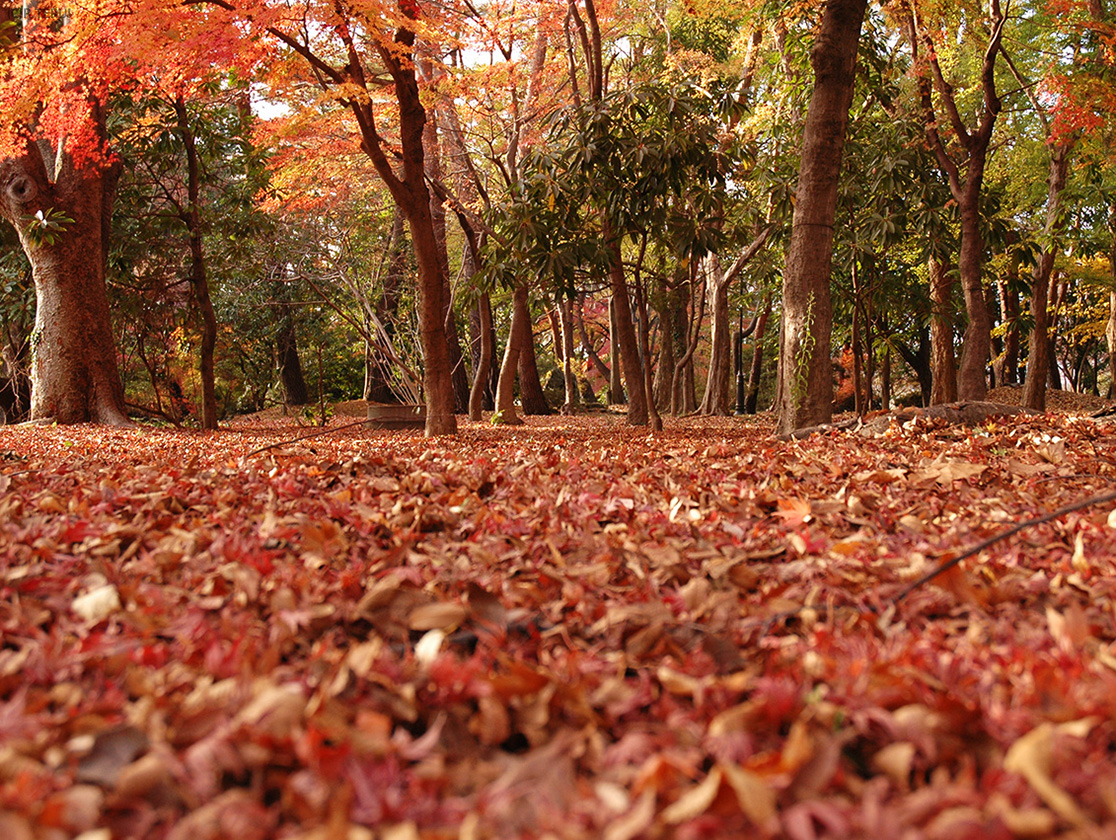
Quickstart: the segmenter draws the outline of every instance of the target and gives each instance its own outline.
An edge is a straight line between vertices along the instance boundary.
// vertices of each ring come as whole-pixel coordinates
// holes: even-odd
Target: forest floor
[[[341,426],[354,420],[338,410],[322,436],[288,418],[240,420],[213,434],[157,429],[0,427],[0,836],[6,840],[224,840],[413,840],[417,838],[875,838],[879,840],[1116,836],[1116,495],[1116,435],[1111,425],[1069,412],[1006,418],[972,428],[918,420],[871,437],[845,431],[779,443],[769,418],[668,418],[662,434],[627,427],[619,416],[531,418],[519,428],[465,423],[454,440]],[[1019,524],[1108,495],[1002,538],[933,580],[909,588],[940,565]]]

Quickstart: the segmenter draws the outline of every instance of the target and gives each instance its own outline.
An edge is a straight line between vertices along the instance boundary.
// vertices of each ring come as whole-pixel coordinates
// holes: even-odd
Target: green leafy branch
[[[55,244],[58,239],[68,226],[74,223],[74,219],[53,208],[48,208],[44,210],[39,210],[35,214],[23,216],[27,226],[26,236],[37,247],[50,246]]]

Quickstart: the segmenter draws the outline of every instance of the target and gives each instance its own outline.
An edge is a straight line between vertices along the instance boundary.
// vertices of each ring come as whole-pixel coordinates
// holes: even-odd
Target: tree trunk
[[[957,377],[958,397],[967,400],[982,400],[987,392],[986,368],[990,359],[991,321],[982,285],[982,275],[984,242],[980,223],[980,204],[988,151],[996,120],[1003,107],[995,86],[995,65],[1002,41],[1006,18],[999,0],[990,0],[987,20],[989,31],[980,72],[981,101],[976,127],[970,130],[963,125],[953,89],[945,80],[931,35],[922,28],[915,9],[911,8],[906,24],[912,51],[927,140],[948,180],[951,194],[961,214],[961,235],[959,271],[968,319]],[[933,98],[935,87],[948,115],[954,136],[966,158],[960,164],[951,157],[941,136]],[[929,79],[928,70],[934,74],[934,83]]]
[[[728,286],[719,259],[713,254],[707,258],[706,283],[711,304],[711,337],[710,356],[704,394],[698,413],[705,415],[727,415],[731,413],[729,397],[732,369],[732,327],[728,301]]]
[[[771,294],[767,292],[764,299],[764,304],[755,328],[753,350],[749,376],[746,392],[745,410],[747,414],[752,415],[757,414],[759,390],[761,382],[764,344],[764,339],[772,311],[773,301]]]
[[[520,285],[514,293],[513,313],[496,392],[496,411],[499,424],[516,425],[523,423],[516,413],[514,395],[516,374],[519,367],[519,360],[523,347],[529,340],[530,328],[526,321],[528,317],[527,300],[528,291],[526,285]],[[524,305],[518,305],[521,297]]]
[[[958,367],[957,382],[958,398],[962,400],[982,401],[987,393],[987,369],[991,353],[991,321],[982,283],[984,239],[981,229],[980,210],[980,190],[983,180],[983,165],[978,168],[970,163],[965,192],[965,200],[961,205],[961,240],[959,262],[959,270],[968,321],[962,340],[962,352]]]
[[[200,375],[202,387],[201,429],[215,431],[218,427],[214,357],[217,335],[217,321],[210,293],[206,269],[203,234],[200,211],[200,181],[199,162],[195,140],[184,99],[180,95],[174,102],[177,127],[183,141],[187,166],[187,186],[188,206],[182,209],[182,219],[188,229],[190,249],[190,282],[202,320],[202,334],[200,364]]]
[[[524,286],[524,295],[514,299],[514,305],[522,310],[523,335],[521,349],[518,360],[518,370],[521,402],[524,414],[531,416],[543,416],[550,415],[552,411],[546,399],[539,375],[533,333],[533,323],[529,307],[529,297]]]
[[[5,160],[0,165],[0,214],[16,228],[32,268],[37,303],[35,327],[32,336],[32,420],[69,424],[83,422],[128,425],[105,284],[108,228],[117,175],[114,167],[89,163],[78,169],[68,156],[64,156],[53,180],[38,145],[29,142],[23,155]],[[34,220],[36,211],[73,220],[59,222],[60,230],[46,230]],[[96,113],[93,118],[98,127],[104,123]]]
[[[1023,399],[1023,406],[1040,411],[1045,410],[1046,384],[1049,376],[1057,374],[1057,365],[1051,363],[1052,350],[1050,337],[1049,290],[1058,246],[1055,241],[1064,224],[1061,218],[1061,202],[1067,176],[1071,147],[1065,143],[1052,147],[1049,169],[1047,207],[1043,241],[1047,242],[1033,268],[1031,287],[1031,313],[1033,321]]]
[[[1110,381],[1106,396],[1110,400],[1116,397],[1116,290],[1110,292],[1109,305],[1109,314],[1105,332],[1108,351],[1108,357]],[[1116,248],[1114,248],[1111,258],[1112,272],[1116,281]]]
[[[832,416],[833,387],[830,354],[832,319],[830,284],[838,179],[855,80],[856,57],[867,0],[827,0],[811,56],[816,81],[806,116],[792,230],[783,281],[783,335],[779,364],[781,383],[777,432],[784,435],[798,428],[826,423]]]
[[[485,396],[490,381],[494,348],[491,307],[488,294],[484,293],[477,303],[476,307],[478,322],[477,327],[478,351],[474,364],[475,370],[473,383],[471,388],[468,411],[469,419],[473,421],[482,421]]]
[[[930,397],[930,405],[946,404],[957,401],[957,380],[953,341],[952,307],[953,279],[948,267],[936,257],[931,257],[928,263],[930,283],[931,317],[930,336],[931,350],[930,365],[932,373]]]
[[[623,388],[621,373],[619,329],[618,324],[616,302],[610,294],[609,303],[609,358],[608,405],[620,405],[626,403],[626,395]]]
[[[558,308],[561,342],[561,357],[565,398],[562,412],[568,414],[577,412],[581,406],[580,390],[573,366],[574,339],[573,318],[573,302],[568,298],[564,298],[559,301]]]
[[[625,388],[628,396],[627,424],[635,426],[646,426],[649,420],[647,392],[644,385],[643,370],[622,261],[619,241],[611,241],[609,247],[611,256],[610,265],[610,285],[615,312],[616,335]],[[606,231],[606,237],[610,237],[613,231]]]

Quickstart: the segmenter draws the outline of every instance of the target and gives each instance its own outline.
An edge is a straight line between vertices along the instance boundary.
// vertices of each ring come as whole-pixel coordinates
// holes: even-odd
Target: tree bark
[[[188,206],[180,210],[189,235],[190,267],[189,274],[190,282],[202,321],[202,336],[200,358],[200,375],[202,387],[201,429],[210,431],[218,429],[214,357],[217,335],[217,322],[208,284],[200,206],[200,167],[195,139],[184,99],[180,95],[174,102],[177,127],[183,141],[187,167],[187,190]]]
[[[947,404],[957,401],[957,380],[953,341],[952,306],[953,280],[948,267],[936,257],[931,257],[928,264],[930,288],[931,312],[930,340],[931,346],[930,366],[932,374],[929,405]]]
[[[558,312],[561,342],[561,358],[565,398],[563,408],[563,413],[569,414],[577,412],[581,407],[580,391],[573,365],[574,339],[573,318],[573,302],[568,298],[562,298],[558,304]]]
[[[948,180],[951,193],[960,210],[961,236],[959,270],[968,318],[957,379],[958,396],[965,400],[982,400],[987,390],[986,369],[990,358],[991,342],[991,321],[982,285],[984,243],[980,218],[980,205],[988,151],[996,120],[1003,107],[995,86],[995,66],[1007,18],[1001,8],[1000,0],[990,0],[988,41],[980,71],[980,89],[982,100],[976,127],[970,130],[964,124],[951,86],[944,77],[933,41],[914,12],[910,13],[907,22],[927,140]],[[935,88],[941,101],[957,143],[963,153],[963,167],[951,157],[940,134],[933,98]]]
[[[649,420],[647,391],[644,384],[643,369],[632,315],[630,299],[622,261],[619,241],[611,241],[608,246],[611,254],[610,275],[610,286],[615,312],[616,335],[625,388],[628,395],[627,424],[635,426],[646,426]],[[613,231],[605,231],[606,238],[611,237]]]
[[[475,372],[469,400],[468,415],[470,420],[479,421],[483,419],[485,395],[490,381],[494,348],[491,306],[486,292],[476,304],[477,320],[477,338],[478,350],[475,362]]]
[[[1033,322],[1022,406],[1040,411],[1045,410],[1046,385],[1051,372],[1056,372],[1056,365],[1051,365],[1049,298],[1050,282],[1057,252],[1054,240],[1063,226],[1061,215],[1062,197],[1066,182],[1071,148],[1066,143],[1052,147],[1048,177],[1047,211],[1044,226],[1044,246],[1032,271],[1031,294],[1031,313]]]
[[[619,329],[618,325],[616,304],[614,299],[610,294],[609,301],[609,366],[608,389],[608,405],[624,405],[627,400],[624,391],[621,374],[620,349]]]
[[[728,300],[729,283],[725,279],[719,259],[711,254],[706,260],[706,283],[711,304],[711,336],[710,355],[706,381],[702,402],[698,410],[703,415],[730,415],[729,394],[732,368],[732,326]]]
[[[514,305],[523,307],[523,315],[524,333],[522,346],[518,361],[518,370],[521,402],[525,416],[545,416],[553,413],[544,393],[539,373],[533,334],[533,323],[530,313],[528,296],[525,295],[522,300],[516,299]]]
[[[764,339],[772,311],[773,301],[771,294],[766,292],[764,299],[764,303],[755,328],[752,358],[746,391],[745,410],[747,414],[752,415],[757,414],[759,392],[761,381],[764,350]]]
[[[15,227],[32,267],[37,305],[31,352],[32,420],[68,424],[88,422],[128,426],[105,283],[109,220],[117,176],[115,167],[90,163],[78,168],[68,155],[63,155],[52,178],[39,145],[29,141],[23,154],[0,162],[0,214]],[[34,213],[72,218],[46,239]],[[95,124],[103,126],[98,107],[93,106]]]
[[[838,180],[855,80],[856,57],[867,0],[827,0],[811,55],[815,82],[806,117],[794,214],[783,285],[783,330],[779,366],[781,382],[777,424],[778,433],[785,434],[802,427],[828,423],[832,416],[833,387],[830,354],[832,315],[830,286]]]
[[[527,302],[528,291],[525,284],[515,288],[512,319],[496,391],[496,411],[499,423],[507,425],[517,425],[523,423],[516,413],[514,395],[516,374],[519,367],[519,359],[524,346],[529,340],[530,328],[526,321],[528,317]],[[521,297],[524,305],[518,305]]]

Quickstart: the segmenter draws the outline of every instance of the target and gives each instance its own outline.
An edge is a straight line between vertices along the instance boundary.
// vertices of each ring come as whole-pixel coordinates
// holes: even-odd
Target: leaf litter
[[[88,428],[0,428],[0,450],[11,453],[0,474],[0,836],[14,840],[144,838],[690,838],[728,836],[811,838],[1109,837],[1116,828],[1116,608],[1116,522],[1112,504],[1079,505],[1113,491],[1116,450],[1103,425],[1072,416],[1014,417],[967,429],[922,419],[869,437],[833,434],[780,443],[763,422],[685,418],[652,435],[609,418],[534,418],[518,429],[466,425],[458,438],[444,440],[351,427],[296,442],[290,425],[239,424],[217,434]]]

